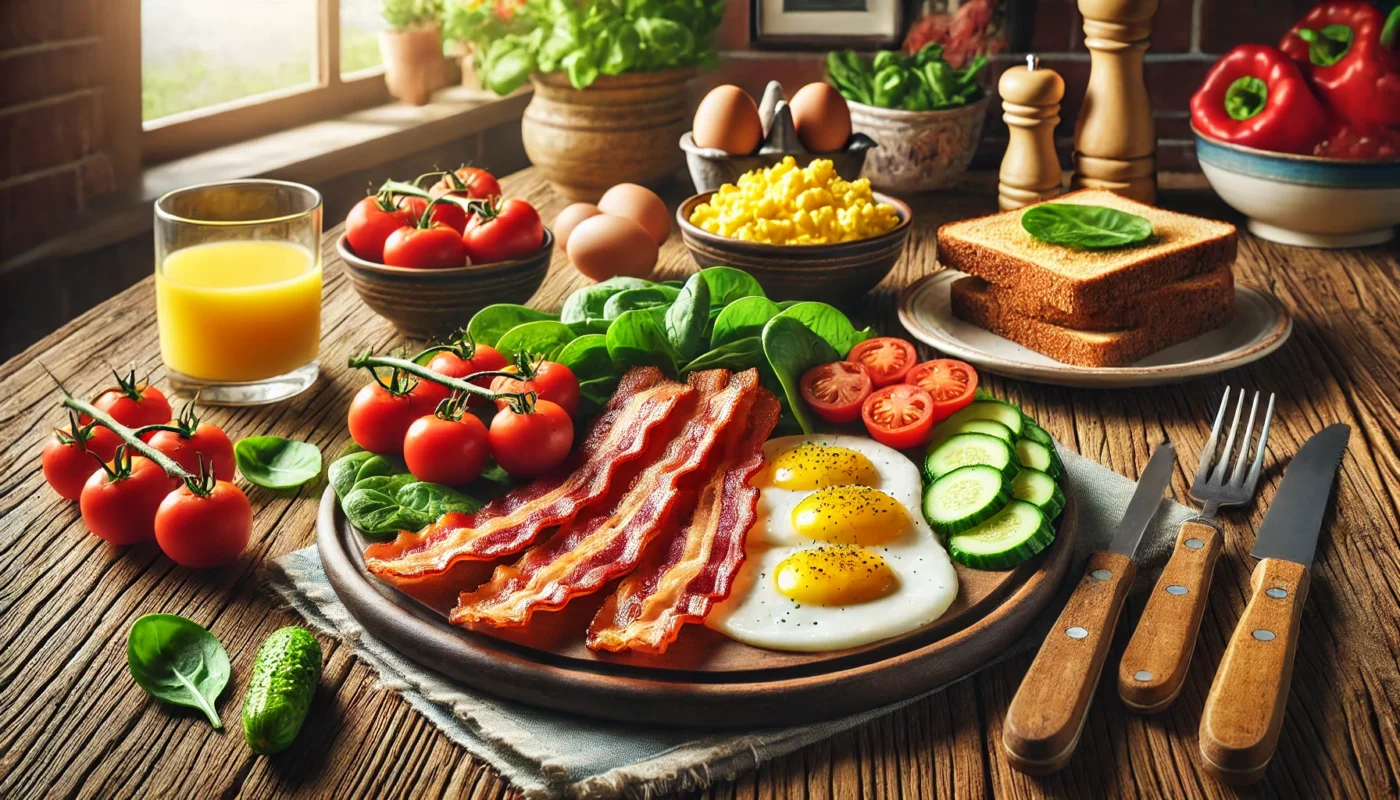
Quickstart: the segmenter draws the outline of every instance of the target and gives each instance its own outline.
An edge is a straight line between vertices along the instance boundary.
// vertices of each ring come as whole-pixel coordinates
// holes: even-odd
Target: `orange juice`
[[[315,361],[319,346],[322,275],[319,254],[287,241],[242,240],[205,243],[171,252],[156,270],[157,313],[162,357],[168,367],[186,376],[212,381],[255,381],[281,376]]]

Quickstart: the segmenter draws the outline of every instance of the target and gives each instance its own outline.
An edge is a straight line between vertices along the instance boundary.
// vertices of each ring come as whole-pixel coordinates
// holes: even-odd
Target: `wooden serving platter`
[[[1053,544],[1036,557],[1006,572],[977,571],[956,565],[960,591],[945,615],[919,630],[863,647],[824,653],[774,652],[741,644],[700,625],[689,625],[664,655],[594,653],[584,646],[584,630],[611,588],[573,601],[561,612],[538,614],[522,629],[462,628],[446,621],[458,591],[486,580],[495,564],[468,564],[453,575],[453,588],[440,590],[444,596],[411,596],[365,571],[362,554],[367,541],[344,517],[333,491],[327,488],[319,509],[317,545],[330,583],[353,617],[371,634],[414,661],[475,689],[540,707],[606,719],[677,727],[748,728],[801,724],[846,715],[898,702],[961,678],[990,661],[1018,640],[1055,594],[1073,558],[1078,504],[1070,495]]]

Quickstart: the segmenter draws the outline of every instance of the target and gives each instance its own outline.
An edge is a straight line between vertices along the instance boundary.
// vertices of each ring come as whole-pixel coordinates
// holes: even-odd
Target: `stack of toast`
[[[1235,310],[1232,267],[1238,247],[1234,225],[1155,208],[1103,190],[1081,190],[1058,197],[1049,202],[1105,206],[1149,219],[1153,228],[1153,239],[1141,245],[1103,250],[1077,249],[1038,240],[1020,226],[1022,208],[944,225],[937,231],[938,258],[943,266],[968,274],[951,285],[953,315],[1061,362],[1088,367],[1127,366],[1157,351],[1229,323]]]

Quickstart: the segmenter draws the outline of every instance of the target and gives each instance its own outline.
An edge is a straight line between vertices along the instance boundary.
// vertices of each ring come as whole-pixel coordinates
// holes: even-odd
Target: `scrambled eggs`
[[[748,172],[739,178],[738,185],[723,184],[708,201],[695,207],[688,221],[707,232],[745,241],[784,245],[830,244],[870,238],[891,230],[900,223],[894,207],[874,200],[868,179],[862,178],[850,183],[838,176],[830,159],[816,159],[805,169],[798,168],[794,159],[790,156],[770,168]]]

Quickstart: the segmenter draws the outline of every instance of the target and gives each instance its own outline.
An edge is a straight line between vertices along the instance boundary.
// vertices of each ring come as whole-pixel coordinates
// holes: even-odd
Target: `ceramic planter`
[[[934,111],[910,111],[875,107],[849,101],[854,131],[868,135],[880,145],[867,154],[862,174],[876,187],[891,192],[918,192],[947,189],[956,185],[969,165],[981,136],[989,97],[963,107]]]
[[[695,76],[695,68],[688,67],[656,72],[601,76],[586,89],[573,89],[564,73],[533,74],[534,94],[522,117],[522,140],[528,157],[558,193],[574,201],[596,201],[612,185],[627,182],[653,186],[683,167],[683,155],[675,144],[689,126],[687,83]]]
[[[390,95],[410,105],[423,105],[427,103],[433,91],[446,86],[449,78],[438,25],[424,27],[381,31],[379,35],[379,44],[385,68],[385,79]]]

